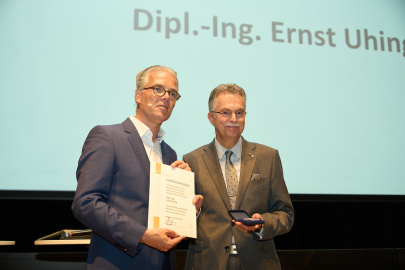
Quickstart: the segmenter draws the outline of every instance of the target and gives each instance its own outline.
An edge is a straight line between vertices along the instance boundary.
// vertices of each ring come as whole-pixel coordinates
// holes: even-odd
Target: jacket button
[[[230,250],[230,247],[229,246],[225,246],[225,250],[228,251]]]

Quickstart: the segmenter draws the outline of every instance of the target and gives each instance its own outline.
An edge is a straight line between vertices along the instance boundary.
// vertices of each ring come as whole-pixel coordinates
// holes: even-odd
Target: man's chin
[[[157,115],[157,119],[158,117],[163,122],[169,119],[171,115],[171,113],[167,112],[161,112]]]
[[[228,133],[226,137],[229,139],[233,140],[234,139],[240,139],[238,138],[242,135],[239,133]]]

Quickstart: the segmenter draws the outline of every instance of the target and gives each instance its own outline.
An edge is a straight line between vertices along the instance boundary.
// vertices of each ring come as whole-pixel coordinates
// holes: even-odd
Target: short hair
[[[209,108],[209,112],[214,110],[214,106],[216,102],[216,99],[218,95],[225,92],[228,93],[232,94],[239,95],[243,98],[245,107],[246,107],[246,99],[247,97],[245,91],[239,86],[235,84],[221,84],[214,89],[213,89],[210,95],[208,103]]]
[[[143,70],[137,74],[136,79],[136,87],[135,94],[138,92],[142,93],[146,85],[148,84],[149,74],[154,71],[166,71],[172,74],[175,78],[177,87],[179,86],[177,75],[177,73],[171,68],[160,65],[154,65]],[[139,104],[137,103],[136,102],[137,108],[138,109],[139,108]]]

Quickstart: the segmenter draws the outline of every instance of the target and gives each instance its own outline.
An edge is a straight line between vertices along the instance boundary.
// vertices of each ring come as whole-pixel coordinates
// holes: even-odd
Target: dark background
[[[291,194],[295,212],[295,222],[291,231],[287,234],[275,238],[276,246],[283,264],[283,269],[338,269],[337,266],[347,269],[404,269],[405,232],[405,196],[347,195],[315,195]],[[0,246],[0,253],[4,256],[8,254],[44,253],[57,252],[87,252],[87,246],[83,245],[65,246],[34,246],[34,241],[44,236],[63,229],[85,229],[74,217],[71,210],[71,204],[74,196],[74,192],[40,192],[0,191],[0,198],[2,214],[0,225],[0,240],[8,240],[17,242],[15,246]],[[184,241],[177,247],[181,255],[180,263],[183,263],[188,245],[188,241]],[[356,268],[349,268],[343,265],[339,266],[339,262],[350,265],[357,265]],[[375,263],[382,260],[381,265]],[[293,265],[298,263],[301,268]]]

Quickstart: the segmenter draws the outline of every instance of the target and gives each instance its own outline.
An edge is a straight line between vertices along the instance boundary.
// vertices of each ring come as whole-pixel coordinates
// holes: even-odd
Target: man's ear
[[[135,99],[136,103],[141,103],[141,98],[142,92],[140,91],[136,91],[135,95]]]
[[[215,126],[214,123],[214,118],[213,113],[210,112],[209,111],[207,116],[210,122],[213,126]]]

